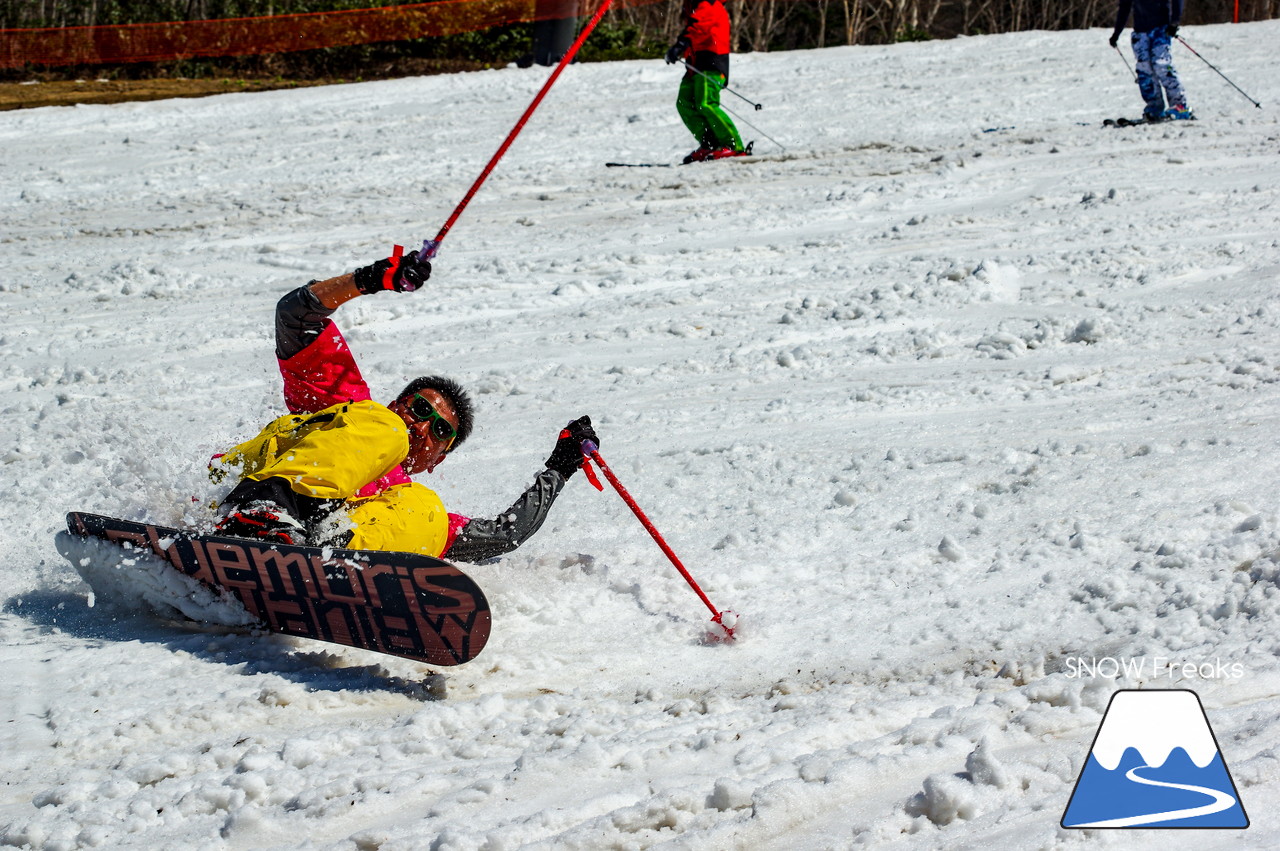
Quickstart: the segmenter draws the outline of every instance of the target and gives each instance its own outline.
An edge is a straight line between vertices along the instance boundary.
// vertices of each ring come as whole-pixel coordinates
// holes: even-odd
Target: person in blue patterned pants
[[[1115,27],[1109,41],[1114,48],[1132,12],[1133,19],[1132,46],[1135,59],[1138,86],[1145,102],[1144,117],[1147,121],[1159,121],[1167,119],[1189,119],[1194,117],[1187,106],[1186,98],[1172,62],[1171,43],[1179,28],[1182,11],[1182,0],[1119,0]]]

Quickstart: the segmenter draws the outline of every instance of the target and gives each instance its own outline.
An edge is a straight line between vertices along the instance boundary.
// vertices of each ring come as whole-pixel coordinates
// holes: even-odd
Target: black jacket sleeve
[[[492,519],[471,519],[460,531],[455,541],[445,555],[446,559],[474,563],[515,550],[541,527],[553,503],[565,484],[564,476],[554,470],[544,469],[518,499],[503,513]]]
[[[1132,0],[1119,0],[1116,19],[1113,32],[1117,34],[1123,31],[1128,22],[1131,11],[1132,4]]]
[[[333,311],[325,307],[306,285],[292,291],[278,301],[276,313],[276,355],[281,360],[288,360],[311,344],[326,326]]]

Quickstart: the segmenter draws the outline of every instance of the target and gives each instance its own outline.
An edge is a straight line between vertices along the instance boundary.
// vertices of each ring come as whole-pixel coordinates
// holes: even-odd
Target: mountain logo
[[[1248,819],[1197,694],[1189,690],[1119,690],[1112,697],[1060,824],[1065,828],[1248,828]]]

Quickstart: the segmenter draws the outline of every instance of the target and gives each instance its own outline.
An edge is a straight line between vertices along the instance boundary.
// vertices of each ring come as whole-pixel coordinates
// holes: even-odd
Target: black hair
[[[449,451],[457,449],[467,438],[471,432],[474,420],[473,405],[469,395],[455,380],[439,376],[424,376],[411,381],[397,396],[395,401],[408,401],[416,394],[425,389],[436,390],[451,404],[455,412],[457,421],[457,436]]]

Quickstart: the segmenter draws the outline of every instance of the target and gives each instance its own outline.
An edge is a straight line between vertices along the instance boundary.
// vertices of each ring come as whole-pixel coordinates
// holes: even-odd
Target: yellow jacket
[[[409,452],[408,431],[402,419],[384,405],[368,400],[336,404],[313,413],[291,414],[277,418],[253,438],[230,449],[210,467],[217,473],[230,473],[259,482],[277,476],[289,481],[294,492],[318,498],[346,500],[352,538],[345,546],[352,549],[408,551],[440,556],[448,541],[449,519],[440,498],[433,491],[408,479],[399,468]],[[385,478],[393,480],[373,488],[367,487]]]

